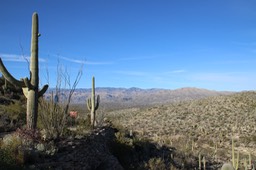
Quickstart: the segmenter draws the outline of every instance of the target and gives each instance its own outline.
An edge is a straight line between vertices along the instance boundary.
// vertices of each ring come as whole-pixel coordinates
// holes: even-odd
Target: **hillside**
[[[248,164],[249,153],[251,155],[252,163],[255,164],[256,156],[256,129],[254,125],[256,120],[256,92],[252,91],[235,93],[225,92],[217,92],[200,89],[190,88],[184,88],[175,91],[177,95],[173,91],[169,91],[168,95],[172,94],[175,100],[170,99],[168,103],[152,103],[144,107],[140,103],[135,107],[110,111],[97,111],[97,117],[100,127],[92,131],[86,128],[86,121],[81,117],[77,121],[78,127],[69,127],[65,138],[54,141],[56,143],[39,140],[34,145],[43,147],[36,148],[37,154],[33,155],[32,164],[28,164],[24,167],[32,167],[40,169],[50,168],[55,169],[69,167],[75,167],[75,169],[94,169],[91,167],[98,167],[98,169],[113,169],[113,165],[121,169],[155,169],[161,167],[160,169],[199,169],[198,160],[200,156],[202,167],[205,159],[206,169],[218,169],[222,166],[224,162],[230,162],[231,158],[231,139],[233,138],[235,145],[235,153],[239,153],[239,167],[243,167],[245,160]],[[165,97],[165,93],[160,96],[154,95],[146,90],[138,89],[125,89],[127,90],[123,93],[127,95],[129,90],[133,93],[131,96],[151,94],[153,99],[144,99],[150,101],[155,101],[161,96]],[[12,135],[25,135],[19,129]],[[5,142],[12,136],[5,135],[2,140]],[[160,95],[159,89],[151,89]],[[120,95],[120,89],[109,89],[119,91]],[[61,97],[66,97],[64,92]],[[131,100],[138,101],[135,97]],[[2,148],[10,146],[6,144]],[[84,110],[84,106],[80,109]],[[28,159],[24,156],[24,160]],[[77,162],[74,166],[73,162]],[[39,152],[40,149],[44,150]]]
[[[220,161],[230,161],[231,155],[231,138],[233,137],[235,144],[235,151],[240,153],[240,160],[247,158],[249,153],[256,159],[256,130],[255,126],[256,118],[256,92],[251,91],[249,92],[243,92],[222,96],[214,96],[202,99],[173,103],[146,108],[133,108],[110,112],[108,115],[110,120],[111,120],[123,127],[131,130],[142,138],[146,138],[158,143],[158,144],[173,147],[187,154],[198,156],[199,153],[209,160]]]

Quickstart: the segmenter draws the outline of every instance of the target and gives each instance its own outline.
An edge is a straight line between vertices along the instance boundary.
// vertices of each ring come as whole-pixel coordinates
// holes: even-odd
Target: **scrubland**
[[[103,100],[96,114],[98,123],[96,129],[90,129],[89,114],[85,104],[71,104],[69,110],[76,110],[79,114],[75,120],[68,118],[64,124],[60,124],[63,131],[62,135],[56,138],[46,139],[42,138],[45,130],[42,120],[42,116],[39,116],[38,134],[28,146],[28,152],[20,145],[24,145],[24,141],[20,139],[19,135],[31,136],[22,130],[25,124],[25,107],[23,99],[16,100],[11,100],[6,97],[2,97],[1,112],[2,123],[8,124],[12,128],[7,129],[3,129],[4,132],[18,128],[11,136],[2,136],[3,139],[0,144],[0,163],[2,167],[11,166],[16,162],[15,168],[39,167],[43,169],[47,167],[56,168],[60,168],[61,161],[66,160],[65,166],[72,167],[74,161],[83,162],[88,159],[92,160],[95,155],[95,146],[102,149],[97,157],[101,160],[101,156],[105,159],[109,156],[118,166],[127,169],[174,169],[220,169],[224,163],[229,162],[236,164],[238,169],[252,169],[255,164],[256,158],[256,92],[252,91],[233,93],[229,95],[221,95],[183,101],[178,101],[169,103],[138,107],[128,107],[124,109],[111,109],[111,105],[106,105]],[[51,126],[54,121],[47,116],[47,107],[51,116],[56,114],[52,111],[57,111],[54,104],[47,104],[43,109],[39,109],[40,113],[45,115],[47,125]],[[101,162],[90,161],[86,166],[100,166]],[[84,163],[75,165],[78,169],[86,165]],[[48,132],[55,132],[56,130],[49,128]],[[91,151],[85,148],[94,148]],[[4,115],[9,115],[7,120]],[[73,155],[72,160],[69,155]],[[30,153],[32,148],[33,153]]]
[[[255,124],[256,120],[256,92],[242,92],[229,95],[210,97],[203,99],[172,103],[163,105],[158,105],[147,108],[136,108],[113,111],[107,114],[107,117],[116,124],[131,131],[141,138],[147,139],[161,146],[165,145],[171,148],[175,148],[186,156],[203,157],[206,161],[215,162],[232,162],[232,139],[234,142],[234,151],[236,155],[239,151],[239,164],[241,168],[250,155],[253,162],[256,158],[256,128]]]

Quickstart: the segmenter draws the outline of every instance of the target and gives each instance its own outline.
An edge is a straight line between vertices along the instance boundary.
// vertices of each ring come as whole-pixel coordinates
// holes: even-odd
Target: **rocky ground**
[[[114,170],[112,169],[121,170],[124,168],[120,164],[117,158],[111,154],[109,150],[108,143],[114,137],[115,129],[107,127],[104,127],[96,131],[92,134],[85,136],[78,135],[74,136],[61,140],[56,143],[57,152],[51,156],[47,156],[42,159],[39,159],[34,163],[26,166],[32,169],[65,169],[69,170],[76,169],[82,169],[86,170],[95,169],[95,170],[99,169]]]
[[[139,139],[134,135],[125,130],[120,131],[108,124],[106,126],[99,128],[84,135],[77,135],[73,134],[66,138],[59,139],[58,141],[34,141],[32,146],[23,151],[23,164],[19,166],[10,167],[16,169],[56,169],[63,170],[65,169],[70,170],[74,169],[81,170],[79,169],[90,170],[111,170],[134,169],[139,169],[143,170],[150,169],[158,169],[162,170],[169,169],[182,169],[186,170],[198,168],[198,158],[191,155],[187,155],[173,148],[159,145],[145,139]],[[205,165],[209,170],[217,169],[221,167],[222,163],[213,162],[207,161]],[[17,136],[19,132],[12,133],[3,137],[3,141],[16,141],[12,136]],[[1,170],[7,168],[1,165],[0,165]],[[29,138],[23,136],[23,138]]]
[[[143,170],[150,169],[193,169],[198,168],[198,158],[191,155],[185,155],[184,153],[180,152],[174,148],[164,146],[160,146],[157,144],[144,139],[139,139],[132,134],[123,131],[119,131],[111,126],[108,125],[91,132],[84,136],[81,135],[71,136],[65,139],[60,140],[55,144],[57,152],[50,156],[39,156],[31,163],[26,165],[26,168],[33,169],[73,169],[96,170],[110,170],[133,169],[139,169]],[[205,165],[209,170],[217,169],[221,167],[222,163],[213,162],[207,161]]]

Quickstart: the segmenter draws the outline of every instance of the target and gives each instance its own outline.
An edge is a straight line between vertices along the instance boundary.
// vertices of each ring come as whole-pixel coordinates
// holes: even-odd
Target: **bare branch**
[[[61,66],[59,61],[58,60],[57,71],[57,78],[56,80],[57,82],[55,90],[55,96],[53,92],[52,91],[51,101],[42,100],[41,104],[40,104],[42,112],[43,113],[39,114],[41,119],[43,119],[42,122],[47,134],[49,135],[49,138],[55,138],[60,136],[63,135],[64,128],[66,127],[69,108],[71,101],[72,96],[82,76],[83,68],[83,64],[81,67],[76,76],[74,83],[71,86],[70,76],[66,68],[63,73],[63,67]],[[62,88],[62,84],[65,87],[69,86],[69,92],[67,98],[64,99],[60,96]],[[56,95],[60,101],[55,102],[55,99]]]
[[[23,58],[27,63],[28,72],[30,72],[30,67],[29,69],[30,62],[29,61],[25,56],[23,47],[21,43],[19,43],[21,50],[22,56]]]

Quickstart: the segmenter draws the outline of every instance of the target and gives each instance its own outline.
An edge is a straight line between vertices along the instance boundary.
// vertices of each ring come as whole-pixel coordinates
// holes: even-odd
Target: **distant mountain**
[[[193,88],[187,87],[189,88],[182,88],[174,90],[160,89],[142,89],[133,87],[128,89],[126,88],[114,88],[104,87],[102,88],[96,88],[96,95],[100,95],[101,103],[108,106],[110,105],[116,108],[123,108],[139,106],[145,106],[157,104],[163,104],[181,101],[185,101],[189,100],[205,98],[206,97],[212,96],[227,95],[235,92],[218,91],[214,91],[205,89]],[[85,104],[86,100],[90,97],[91,93],[91,89],[76,89],[72,97],[72,103],[77,104]],[[68,94],[68,90],[62,90],[60,98],[67,98]],[[54,89],[50,89],[46,95],[47,98],[49,98],[51,93]]]

